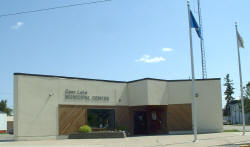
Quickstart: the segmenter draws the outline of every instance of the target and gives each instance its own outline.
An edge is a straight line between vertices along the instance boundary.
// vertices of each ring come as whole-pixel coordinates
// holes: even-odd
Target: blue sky
[[[165,79],[187,79],[191,76],[190,65],[189,42],[187,9],[186,0],[113,0],[113,1],[99,4],[82,6],[30,14],[5,17],[0,18],[0,48],[1,52],[0,65],[1,69],[0,76],[0,99],[7,99],[9,107],[13,107],[13,73],[18,72],[38,74],[43,74],[92,78],[111,80],[121,80],[128,81],[147,77]],[[250,79],[250,64],[249,60],[250,50],[250,25],[249,0],[201,0],[202,15],[203,19],[205,45],[207,61],[207,68],[208,78],[222,78],[222,84],[226,73],[229,73],[235,84],[236,92],[235,97],[239,97],[239,81],[234,21],[238,21],[239,25],[239,31],[245,42],[245,49],[241,49],[243,81],[245,85]],[[89,1],[85,0],[42,0],[38,1],[30,0],[21,0],[17,1],[1,0],[0,5],[0,14],[51,7]],[[201,72],[199,40],[193,29],[193,37],[196,78],[201,78]],[[191,8],[198,21],[196,0],[191,0]],[[222,85],[222,97],[225,88]]]

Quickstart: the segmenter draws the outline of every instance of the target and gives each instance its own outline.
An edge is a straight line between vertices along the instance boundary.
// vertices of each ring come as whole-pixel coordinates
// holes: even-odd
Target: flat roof
[[[154,78],[144,78],[136,80],[128,81],[119,81],[111,80],[95,79],[86,78],[72,77],[63,76],[49,75],[36,74],[22,73],[14,73],[14,75],[20,75],[29,76],[46,77],[57,78],[74,79],[83,80],[100,81],[108,82],[119,83],[129,83],[145,80],[153,80],[160,81],[173,82],[190,81],[191,81],[191,79],[187,79],[173,80],[158,79]],[[215,80],[219,80],[222,78],[209,78],[207,79],[195,79],[196,81],[200,81]]]

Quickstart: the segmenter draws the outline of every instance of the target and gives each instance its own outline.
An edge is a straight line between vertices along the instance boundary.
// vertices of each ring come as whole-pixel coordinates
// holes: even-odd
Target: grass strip
[[[232,129],[230,130],[224,130],[224,132],[242,132],[236,129]]]

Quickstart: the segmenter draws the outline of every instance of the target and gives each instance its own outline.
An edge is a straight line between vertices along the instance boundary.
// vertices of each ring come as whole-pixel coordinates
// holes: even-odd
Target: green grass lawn
[[[224,130],[224,132],[242,132],[236,129],[232,129],[230,130]]]
[[[242,126],[242,124],[234,124],[232,125],[238,126]],[[244,125],[249,126],[250,126],[250,123]]]

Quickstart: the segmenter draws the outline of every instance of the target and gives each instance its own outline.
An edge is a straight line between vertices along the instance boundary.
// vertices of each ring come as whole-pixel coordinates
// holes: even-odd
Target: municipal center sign
[[[88,101],[103,102],[107,102],[109,101],[109,97],[107,96],[89,96],[87,91],[85,90],[74,90],[66,89],[64,92],[65,99],[68,100],[81,100]]]

